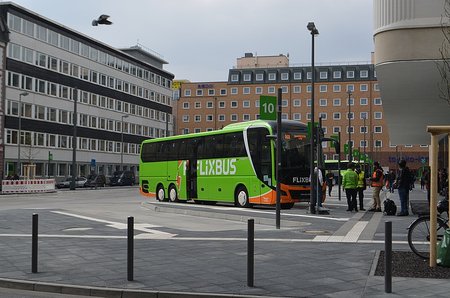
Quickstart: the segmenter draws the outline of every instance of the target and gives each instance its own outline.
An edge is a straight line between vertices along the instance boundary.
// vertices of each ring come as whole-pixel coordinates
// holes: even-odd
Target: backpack
[[[397,209],[396,205],[394,201],[388,198],[386,198],[383,203],[384,207],[384,214],[387,215],[395,215],[397,210]]]

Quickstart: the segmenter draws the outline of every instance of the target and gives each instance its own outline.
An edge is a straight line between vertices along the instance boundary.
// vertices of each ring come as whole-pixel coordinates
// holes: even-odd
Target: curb
[[[215,211],[214,212],[198,210],[187,209],[183,208],[179,208],[176,206],[163,206],[159,204],[157,205],[150,202],[142,202],[141,206],[145,208],[155,212],[172,213],[186,215],[203,217],[208,218],[221,219],[242,222],[247,222],[248,219],[254,218],[255,224],[268,225],[275,225],[275,218],[258,217],[247,215],[241,215]],[[285,220],[281,220],[281,225],[284,227],[302,227],[310,225],[309,223],[299,221]]]
[[[62,294],[79,295],[97,297],[126,298],[206,298],[230,298],[234,297],[245,298],[251,298],[272,297],[274,296],[255,296],[249,295],[227,294],[205,293],[183,292],[176,292],[144,290],[125,289],[117,288],[96,287],[73,285],[52,283],[23,280],[10,279],[0,278],[0,288],[7,288],[19,290]]]

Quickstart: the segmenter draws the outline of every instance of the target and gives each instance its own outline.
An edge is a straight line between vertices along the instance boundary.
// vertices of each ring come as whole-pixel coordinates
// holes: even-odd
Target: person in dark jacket
[[[401,209],[397,216],[408,216],[409,214],[408,210],[409,196],[410,187],[411,183],[411,173],[409,169],[406,165],[406,161],[403,159],[399,161],[399,172],[395,184],[396,188],[398,188],[398,192],[400,199],[400,205]]]

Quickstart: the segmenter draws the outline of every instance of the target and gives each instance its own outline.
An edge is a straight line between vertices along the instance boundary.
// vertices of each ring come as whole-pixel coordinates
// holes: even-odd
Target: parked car
[[[133,172],[131,171],[116,171],[118,172],[114,172],[112,177],[110,177],[109,185],[112,186],[123,186],[127,185],[131,186],[135,184],[135,176]]]
[[[67,177],[66,179],[57,183],[56,186],[58,189],[63,188],[70,188],[72,181],[72,177]],[[87,178],[85,177],[76,177],[75,182],[75,187],[79,188],[80,187],[84,187],[86,182],[87,182]]]
[[[106,184],[106,178],[104,175],[100,174],[92,174],[88,176],[87,181],[84,185],[86,187],[104,187]]]

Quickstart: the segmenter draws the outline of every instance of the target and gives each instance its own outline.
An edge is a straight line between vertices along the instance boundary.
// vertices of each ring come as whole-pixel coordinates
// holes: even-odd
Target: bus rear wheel
[[[235,196],[235,205],[239,207],[250,207],[249,199],[248,194],[246,187],[241,185],[236,189]]]
[[[177,190],[175,186],[173,185],[172,184],[169,188],[169,200],[172,202],[177,202],[179,201],[178,196]]]
[[[158,185],[157,189],[156,190],[156,199],[159,201],[164,201],[165,199],[165,192],[163,187],[161,186],[163,185]]]

